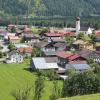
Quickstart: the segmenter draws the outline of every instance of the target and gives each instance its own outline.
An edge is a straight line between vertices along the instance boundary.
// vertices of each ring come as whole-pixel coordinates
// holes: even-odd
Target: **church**
[[[80,22],[80,17],[77,17],[76,20],[76,32],[77,36],[80,32],[87,34],[87,35],[92,34],[92,32],[95,30],[93,28],[87,27],[81,27]]]

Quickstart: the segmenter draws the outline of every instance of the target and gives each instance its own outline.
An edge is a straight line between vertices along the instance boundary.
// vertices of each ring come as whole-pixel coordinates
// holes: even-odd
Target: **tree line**
[[[6,15],[11,15],[15,16],[17,15],[34,16],[79,16],[77,15],[82,16],[86,15],[85,16],[93,14],[99,15],[100,13],[100,5],[99,7],[100,3],[99,0],[87,0],[89,1],[85,0],[76,0],[74,3],[74,0],[56,0],[58,1],[54,0],[50,1],[52,0],[9,0],[11,1],[7,0],[3,1],[4,0],[0,0],[0,14],[1,16]]]

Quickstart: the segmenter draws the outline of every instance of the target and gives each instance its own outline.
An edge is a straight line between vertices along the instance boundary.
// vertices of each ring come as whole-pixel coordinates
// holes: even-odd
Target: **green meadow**
[[[61,99],[58,100],[100,100],[100,94],[91,94],[93,95],[89,95],[79,96],[72,97]]]
[[[33,87],[31,90],[29,100],[33,100],[34,90],[33,91],[34,86],[34,83],[36,79],[36,74],[34,73],[30,73],[32,72],[28,71],[29,65],[26,61],[24,63],[20,64],[0,64],[0,100],[14,100],[16,99],[12,96],[12,92],[13,93],[17,92],[15,91],[19,89],[24,89],[28,86],[29,87]],[[45,80],[45,88],[43,93],[42,96],[41,100],[49,100],[49,97],[52,92],[53,83],[51,81]]]

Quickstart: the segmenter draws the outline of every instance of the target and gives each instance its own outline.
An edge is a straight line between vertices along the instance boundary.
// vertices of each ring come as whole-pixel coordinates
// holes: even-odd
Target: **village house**
[[[58,64],[62,66],[65,66],[68,62],[68,58],[72,56],[73,54],[69,52],[63,51],[58,53],[57,54],[58,60]]]
[[[58,52],[57,54],[58,60],[58,64],[63,67],[65,67],[65,65],[72,61],[77,61],[78,62],[82,61],[86,61],[86,59],[78,54],[73,54],[69,52],[63,51],[62,52]]]
[[[32,52],[32,48],[30,47],[26,48],[19,48],[17,49],[20,53],[24,55],[24,57],[31,57]]]
[[[57,63],[47,63],[45,59],[45,58],[38,57],[36,58],[32,58],[30,62],[30,68],[34,70],[48,70],[53,69],[54,70],[58,70],[58,66]]]
[[[35,43],[39,42],[39,37],[35,35],[32,33],[28,34],[24,34],[23,38],[24,38],[25,43]]]
[[[83,71],[90,70],[91,70],[90,66],[88,65],[86,59],[78,54],[71,54],[73,53],[62,51],[64,52],[60,52],[57,54],[58,60],[58,62],[59,68],[63,68],[63,70],[59,70],[58,73],[62,74],[60,75],[65,75],[63,74],[67,72],[67,70],[72,69],[73,69],[77,72],[75,73],[79,73]]]
[[[28,27],[24,27],[26,28],[22,31],[25,33],[33,33],[32,29]]]
[[[93,59],[96,63],[100,63],[100,51],[95,51],[84,49],[80,51],[79,50],[79,54],[83,57],[87,59]]]
[[[13,24],[9,24],[7,28],[8,31],[10,32],[14,31],[15,32],[17,28],[17,25]]]
[[[43,37],[41,38],[43,38],[49,42],[51,42],[51,40],[56,39],[56,40],[60,40],[60,41],[65,39],[64,35],[60,33],[44,33]]]
[[[81,50],[84,49],[93,50],[93,44],[86,42],[85,42],[82,40],[77,40],[73,43],[73,47],[77,50]]]
[[[37,47],[42,48],[40,49],[44,52],[45,56],[56,56],[57,52],[65,50],[68,48],[69,48],[66,43],[57,42],[59,43],[52,42],[50,43],[44,43],[44,42],[40,44],[41,45]]]
[[[34,34],[31,28],[27,28],[29,27],[26,25],[18,25],[19,28],[17,30],[17,36],[22,37],[26,34]]]
[[[24,58],[22,54],[17,51],[13,51],[8,54],[8,60],[7,58],[6,63],[22,63]]]
[[[66,36],[75,37],[76,35],[72,32],[56,32],[52,33],[44,33],[43,37],[41,37],[49,42],[53,42],[51,41],[58,42],[65,42],[65,38]]]
[[[10,44],[11,43],[15,44],[20,43],[21,39],[17,36],[8,36],[8,40]]]
[[[20,52],[20,53],[24,55],[24,57],[28,56],[29,58],[31,56],[33,48],[32,50],[32,47],[26,44],[15,44],[16,50]]]
[[[79,73],[87,70],[91,70],[91,68],[86,62],[82,61],[78,62],[79,61],[73,61],[69,62],[67,65],[66,63],[65,69],[67,70],[72,69],[76,71],[76,73]]]

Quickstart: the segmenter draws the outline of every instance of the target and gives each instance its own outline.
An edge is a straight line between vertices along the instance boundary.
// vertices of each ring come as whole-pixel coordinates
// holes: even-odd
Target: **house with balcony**
[[[40,46],[42,47],[40,47],[43,52],[44,52],[45,56],[56,56],[57,52],[59,52],[67,49],[67,47],[68,47],[66,43],[58,43],[50,42],[52,43],[46,43],[44,46],[44,44]]]
[[[74,54],[69,52],[63,51],[62,52],[58,52],[57,54],[58,60],[58,64],[63,67],[67,66],[65,65],[72,61],[81,62],[82,61],[86,61],[86,59],[80,55],[78,54]]]

